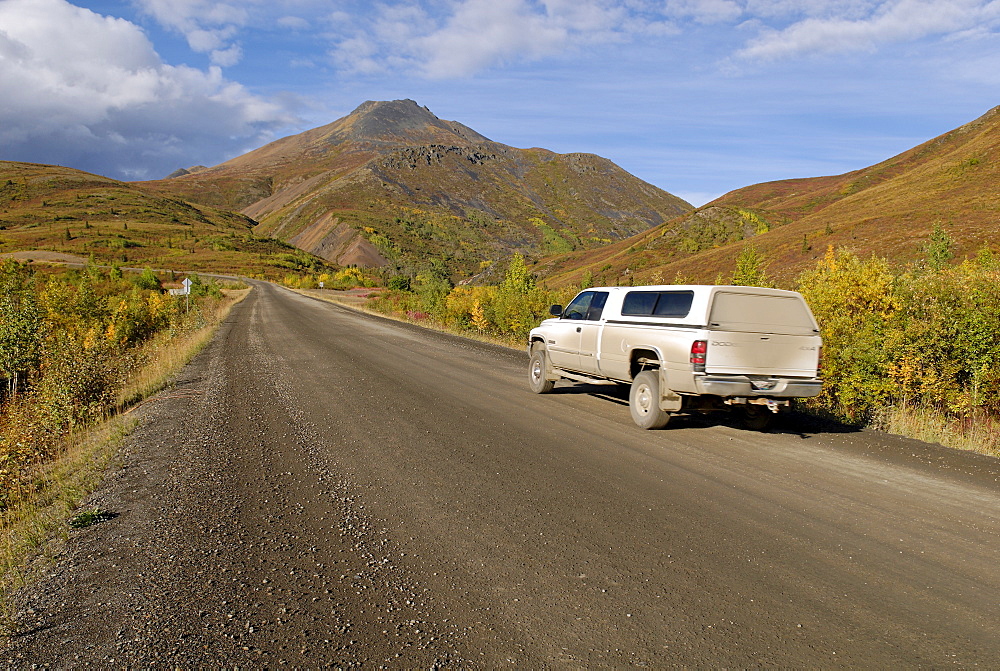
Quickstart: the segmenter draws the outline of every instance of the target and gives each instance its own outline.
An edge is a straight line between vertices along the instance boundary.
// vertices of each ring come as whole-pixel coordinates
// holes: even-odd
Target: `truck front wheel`
[[[659,389],[659,371],[647,371],[639,372],[633,380],[630,392],[630,409],[633,420],[641,428],[649,430],[662,428],[667,425],[671,415],[661,409],[659,405],[660,396]]]
[[[546,374],[546,354],[543,347],[532,348],[529,364],[529,386],[534,393],[541,394],[551,392],[555,385],[554,381],[547,379]]]

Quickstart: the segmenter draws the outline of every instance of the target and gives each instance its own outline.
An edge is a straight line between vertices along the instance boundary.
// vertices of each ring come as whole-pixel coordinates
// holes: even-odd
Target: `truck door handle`
[[[582,331],[582,327],[576,327],[576,332],[579,333]]]

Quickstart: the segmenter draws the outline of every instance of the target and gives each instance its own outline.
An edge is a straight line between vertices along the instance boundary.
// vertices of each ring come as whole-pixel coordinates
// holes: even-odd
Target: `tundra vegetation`
[[[181,268],[197,272],[229,273],[274,280],[289,272],[323,272],[334,269],[321,259],[284,242],[255,234],[253,221],[239,214],[187,202],[170,195],[158,196],[140,185],[125,183],[63,167],[0,161],[0,253],[26,251],[64,253],[105,264],[160,268]]]
[[[878,257],[861,258],[849,251],[830,247],[823,258],[784,287],[802,292],[819,322],[824,342],[823,359],[824,393],[802,404],[807,411],[854,425],[866,425],[951,446],[1000,455],[997,420],[1000,415],[1000,304],[1000,258],[986,250],[957,264],[950,263],[952,242],[940,227],[936,227],[920,261],[897,267]],[[502,282],[488,286],[453,285],[441,268],[430,267],[412,277],[390,277],[386,290],[371,294],[367,306],[377,311],[522,347],[529,329],[548,316],[550,304],[566,304],[579,290],[592,284],[588,277],[578,286],[550,289],[537,284],[521,255],[513,256]],[[717,282],[756,286],[776,286],[766,271],[766,258],[750,244],[739,256],[731,276],[717,278]],[[624,278],[628,284],[663,283],[662,277]]]

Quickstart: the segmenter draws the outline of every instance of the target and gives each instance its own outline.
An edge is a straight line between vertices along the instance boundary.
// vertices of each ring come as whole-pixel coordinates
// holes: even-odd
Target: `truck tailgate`
[[[812,377],[816,376],[821,338],[815,335],[796,335],[717,331],[709,332],[706,359],[706,373],[713,374],[763,375],[774,377]]]

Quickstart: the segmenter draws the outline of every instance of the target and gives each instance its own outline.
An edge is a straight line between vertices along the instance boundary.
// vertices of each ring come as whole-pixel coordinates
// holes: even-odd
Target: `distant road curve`
[[[621,398],[602,387],[567,387],[545,397],[527,391],[526,355],[354,312],[264,283],[252,282],[257,290],[236,307],[214,341],[185,371],[175,387],[138,411],[142,420],[108,479],[89,504],[118,514],[114,519],[73,533],[52,571],[18,596],[17,634],[0,654],[0,666],[279,666],[497,667],[722,666],[1000,667],[1000,461],[876,433],[821,433],[786,424],[773,434],[751,433],[717,420],[680,419],[662,432],[635,428]]]
[[[85,258],[65,253],[39,250],[33,250],[29,251],[20,251],[0,253],[0,260],[5,259],[14,259],[20,261],[41,261],[74,265],[83,265],[89,261]]]
[[[24,262],[39,262],[63,265],[67,267],[76,268],[85,267],[92,264],[89,259],[71,254],[42,250],[23,250],[14,252],[0,253],[0,260],[13,259]],[[184,270],[151,268],[156,273],[174,273],[182,276],[195,275],[226,280],[241,281],[240,276],[192,270]],[[118,266],[119,270],[130,272],[143,272],[146,267],[132,267]],[[96,264],[96,267],[105,269],[114,267],[110,265]]]

